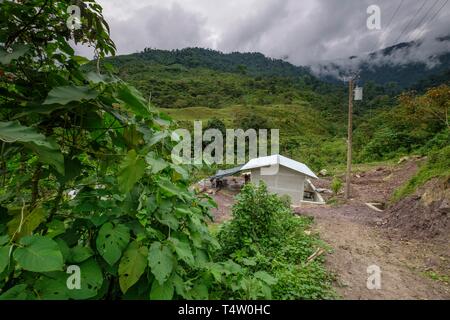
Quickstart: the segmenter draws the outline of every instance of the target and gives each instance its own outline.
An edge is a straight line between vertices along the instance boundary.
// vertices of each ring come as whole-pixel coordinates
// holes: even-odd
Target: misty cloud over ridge
[[[389,26],[388,25],[401,0],[380,0],[375,3],[381,7],[382,30],[369,30],[366,25],[368,15],[366,11],[370,5],[375,4],[373,0],[246,0],[167,0],[163,2],[156,0],[97,0],[104,8],[104,14],[111,27],[111,35],[117,46],[119,54],[127,54],[141,51],[146,47],[162,49],[179,49],[187,47],[201,47],[214,49],[226,52],[260,52],[272,58],[282,58],[296,65],[312,65],[325,61],[344,61],[351,56],[360,56],[396,44],[395,40],[399,38],[397,43],[425,39],[408,57],[412,60],[427,60],[437,53],[449,51],[448,43],[434,41],[435,38],[450,35],[450,3],[443,7],[433,20],[432,17],[447,0],[427,1],[405,0]],[[392,62],[403,62],[405,59],[396,59],[393,55]],[[90,54],[83,49],[81,53]],[[423,5],[422,11],[416,14]],[[399,37],[407,25],[405,32]]]

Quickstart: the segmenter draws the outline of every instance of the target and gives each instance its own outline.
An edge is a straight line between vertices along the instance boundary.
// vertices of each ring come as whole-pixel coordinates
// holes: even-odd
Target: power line
[[[430,7],[422,18],[413,30],[414,30],[412,34],[410,36],[412,37],[409,39],[414,40],[414,38],[413,36],[417,31],[419,27],[426,18],[428,15],[433,9],[440,1],[441,0],[436,0],[432,6]]]
[[[446,6],[449,1],[450,0],[446,0],[443,4],[433,16],[429,21],[425,23],[423,27],[427,26],[430,23],[436,18],[442,9]],[[423,31],[418,35],[420,36],[423,32]]]
[[[401,0],[400,4],[399,5],[394,13],[391,18],[383,33],[386,32],[386,31],[389,27],[394,19],[394,18],[399,11],[404,1],[405,0]]]
[[[392,15],[390,20],[382,33],[380,37],[382,39],[386,32],[389,28],[395,17],[399,11],[402,6],[404,2],[404,0],[401,0],[400,4],[399,5],[395,11],[393,15]],[[376,43],[373,49],[368,53],[370,53],[374,52],[377,46],[377,44]],[[377,49],[381,49],[380,47]]]
[[[420,8],[418,10],[414,16],[409,22],[394,42],[394,45],[398,43],[398,41],[403,35],[409,27],[411,24],[420,13],[421,11],[424,7],[426,3],[426,1],[424,1],[424,2]]]

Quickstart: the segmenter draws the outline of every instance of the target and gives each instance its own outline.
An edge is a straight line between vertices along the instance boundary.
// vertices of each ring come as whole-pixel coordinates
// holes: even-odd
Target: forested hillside
[[[339,165],[345,163],[346,151],[347,86],[325,83],[315,77],[304,68],[298,67],[254,53],[242,54],[237,53],[227,54],[205,49],[189,49],[169,51],[147,49],[139,53],[105,60],[115,67],[117,74],[139,88],[154,105],[177,120],[181,127],[192,128],[193,120],[203,120],[205,125],[218,118],[225,126],[247,128],[248,118],[259,127],[280,128],[281,150],[284,154],[307,163],[318,171],[328,166]],[[364,91],[364,100],[354,104],[356,144],[356,161],[376,161],[398,157],[418,151],[444,128],[434,125],[427,130],[418,130],[409,116],[396,112],[404,106],[404,96],[398,96],[402,89],[392,83],[381,85],[370,75],[366,80],[364,71],[361,75]],[[427,89],[447,83],[449,78],[444,74],[431,77],[417,86],[419,96],[425,93]],[[418,116],[419,127],[427,126],[428,117]],[[422,100],[418,108],[427,113],[428,105]],[[389,69],[394,73],[403,70],[404,66]],[[386,73],[379,69],[375,74],[381,78]],[[392,52],[393,48],[384,50],[386,55]],[[443,60],[442,70],[449,66]],[[411,98],[416,94],[408,93]]]

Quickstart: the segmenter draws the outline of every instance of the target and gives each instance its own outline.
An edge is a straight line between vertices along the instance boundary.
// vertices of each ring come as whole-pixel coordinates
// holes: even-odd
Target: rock
[[[439,212],[445,214],[450,214],[450,205],[449,201],[445,199],[446,200],[443,200],[438,209]]]
[[[410,158],[409,156],[405,156],[401,158],[400,158],[398,162],[398,164],[404,163],[405,162],[409,160]]]
[[[328,171],[326,169],[322,169],[321,171],[320,169],[319,175],[322,176],[327,176],[328,175]]]
[[[328,189],[322,188],[318,188],[315,190],[319,193],[332,194],[333,194],[333,191]]]

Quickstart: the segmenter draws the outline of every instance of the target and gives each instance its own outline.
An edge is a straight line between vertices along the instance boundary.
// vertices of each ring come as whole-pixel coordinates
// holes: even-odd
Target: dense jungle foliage
[[[95,47],[98,59],[116,52],[99,5],[92,1],[77,1],[82,10],[82,29],[73,32],[66,27],[68,17],[66,1],[33,0],[1,3],[0,40],[3,48],[0,54],[0,138],[1,142],[0,237],[0,299],[147,299],[270,298],[273,277],[262,271],[256,274],[230,260],[214,262],[211,255],[220,247],[208,231],[209,211],[214,205],[211,199],[190,189],[190,171],[196,169],[170,162],[170,151],[177,138],[172,135],[170,119],[159,113],[136,89],[104,70],[85,73],[81,68],[88,60],[75,54],[69,42],[90,44]],[[219,285],[227,294],[216,296],[213,291]],[[82,277],[78,282],[69,276],[78,273]]]
[[[331,288],[332,277],[325,269],[323,265],[323,257],[316,254],[322,250],[327,250],[326,246],[318,239],[317,235],[311,235],[311,229],[312,219],[293,215],[290,202],[273,194],[269,194],[265,185],[261,184],[257,187],[249,183],[242,189],[232,210],[233,219],[221,226],[217,237],[222,248],[216,252],[217,259],[225,261],[231,258],[236,262],[247,267],[258,276],[262,271],[274,276],[272,296],[276,299],[288,300],[299,299],[330,299],[336,297]],[[315,253],[318,258],[313,259]]]

